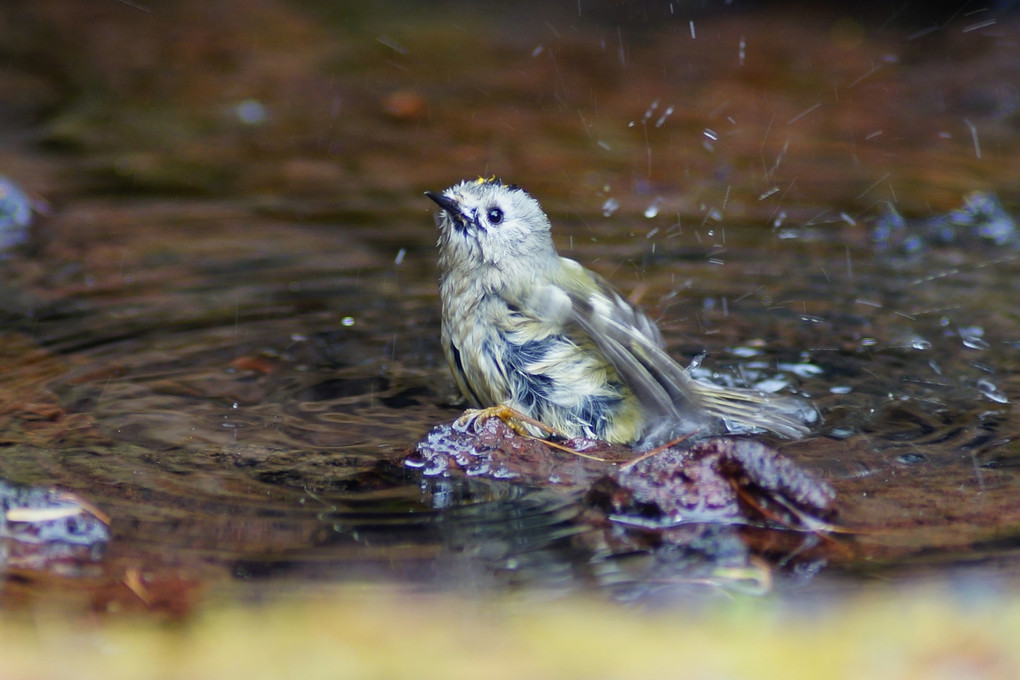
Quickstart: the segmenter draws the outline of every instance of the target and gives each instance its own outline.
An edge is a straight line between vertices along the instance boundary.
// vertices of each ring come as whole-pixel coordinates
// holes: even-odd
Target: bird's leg
[[[491,418],[498,418],[515,432],[523,436],[533,437],[524,424],[533,426],[549,434],[566,439],[564,435],[555,429],[506,405],[498,405],[481,409],[468,409],[458,418],[455,424],[461,428],[465,428],[473,422],[481,423]]]

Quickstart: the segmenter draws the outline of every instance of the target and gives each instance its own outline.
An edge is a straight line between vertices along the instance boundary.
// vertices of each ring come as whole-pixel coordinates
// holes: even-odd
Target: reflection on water
[[[659,25],[634,17],[549,15],[544,27],[520,27],[514,17],[360,15],[354,28],[339,18],[275,2],[209,33],[208,8],[186,1],[172,10],[184,37],[162,38],[160,17],[137,17],[127,5],[86,10],[127,49],[141,40],[165,46],[180,71],[138,61],[139,78],[92,40],[68,56],[57,41],[0,44],[18,78],[3,86],[36,104],[0,109],[19,134],[3,138],[4,173],[55,206],[37,226],[38,246],[6,258],[0,271],[2,479],[21,484],[59,486],[85,497],[111,516],[113,537],[101,571],[77,582],[94,603],[132,601],[116,585],[140,569],[153,602],[181,601],[215,583],[276,584],[352,578],[405,580],[430,587],[494,587],[523,584],[575,590],[595,583],[629,598],[672,583],[695,556],[635,553],[586,519],[576,498],[482,479],[424,479],[400,460],[429,427],[458,414],[439,346],[433,222],[422,193],[470,175],[498,173],[529,188],[550,211],[560,250],[605,274],[659,320],[671,352],[687,361],[707,350],[701,369],[720,378],[780,381],[812,398],[824,415],[815,435],[781,449],[836,487],[846,538],[826,554],[824,576],[1013,557],[1020,524],[1017,465],[1020,326],[1017,253],[999,243],[916,239],[910,219],[949,213],[976,189],[997,191],[1008,212],[1017,134],[1005,87],[1015,62],[1015,23],[1005,16],[992,33],[958,26],[911,40],[908,30],[837,17],[727,12]],[[78,31],[74,18],[43,3],[12,8],[28,36]],[[716,566],[732,540],[710,527],[702,544]],[[908,220],[879,222],[894,235],[873,239],[873,226],[891,202]],[[264,36],[264,60],[248,59],[248,35]],[[68,82],[95,95],[87,102],[63,89]]]

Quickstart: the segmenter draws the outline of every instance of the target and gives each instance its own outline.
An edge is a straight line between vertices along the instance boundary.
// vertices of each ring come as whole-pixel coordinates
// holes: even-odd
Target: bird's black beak
[[[429,191],[425,191],[425,195],[437,204],[444,210],[454,217],[459,218],[460,214],[459,204],[456,200],[449,198],[442,194]]]

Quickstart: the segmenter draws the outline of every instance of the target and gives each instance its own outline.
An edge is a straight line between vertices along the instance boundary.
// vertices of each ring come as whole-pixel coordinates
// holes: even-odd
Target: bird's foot
[[[475,425],[479,425],[492,418],[498,418],[519,435],[535,438],[525,425],[529,425],[549,435],[565,438],[563,434],[553,428],[506,405],[499,405],[481,409],[467,409],[455,422],[455,427],[465,430]]]
[[[454,427],[462,431],[473,430],[479,425],[491,418],[499,418],[513,431],[518,435],[532,439],[540,439],[548,446],[585,458],[606,463],[604,458],[593,456],[536,435],[525,426],[529,425],[536,429],[549,435],[564,440],[569,439],[563,433],[506,405],[498,405],[481,409],[468,409],[455,421]]]

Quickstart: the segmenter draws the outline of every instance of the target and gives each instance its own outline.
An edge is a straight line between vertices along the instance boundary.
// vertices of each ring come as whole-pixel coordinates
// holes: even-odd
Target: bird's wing
[[[641,312],[626,302],[604,279],[590,271],[585,271],[590,283],[575,286],[568,283],[565,291],[571,302],[572,321],[585,333],[604,354],[638,398],[650,418],[665,417],[679,421],[694,419],[700,410],[696,392],[691,387],[692,380],[685,370],[661,349],[661,335],[656,325]]]
[[[589,280],[581,279],[576,272],[557,283],[570,299],[572,320],[600,349],[639,399],[653,427],[662,422],[670,422],[673,429],[685,432],[697,429],[707,433],[718,431],[720,420],[726,431],[766,429],[787,437],[801,436],[807,432],[806,422],[813,422],[818,416],[812,407],[799,399],[765,394],[754,390],[726,388],[695,379],[662,349],[660,332],[653,322],[629,304],[601,277],[587,270],[582,270]]]

